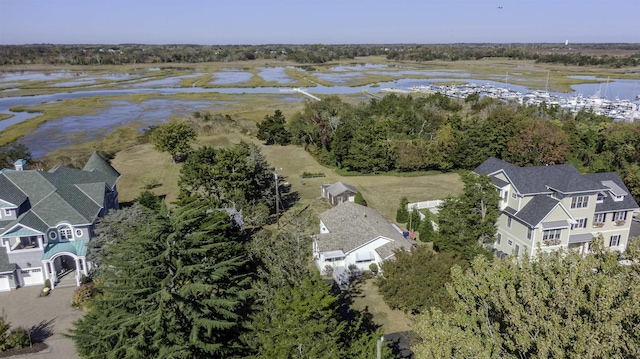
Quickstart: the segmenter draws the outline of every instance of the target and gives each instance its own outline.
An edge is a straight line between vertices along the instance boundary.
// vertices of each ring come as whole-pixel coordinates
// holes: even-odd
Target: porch
[[[86,260],[86,255],[88,240],[76,240],[74,241],[48,244],[45,249],[42,260],[45,270],[45,277],[50,280],[52,289],[58,286],[64,286],[71,285],[80,286],[82,275],[88,275],[89,266]]]

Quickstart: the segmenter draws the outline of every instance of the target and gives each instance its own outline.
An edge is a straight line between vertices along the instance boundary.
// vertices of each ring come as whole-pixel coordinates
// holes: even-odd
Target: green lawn
[[[241,141],[257,143],[268,161],[285,180],[291,183],[292,190],[299,192],[301,204],[308,205],[317,212],[327,209],[327,204],[318,199],[321,194],[321,185],[341,181],[353,185],[361,191],[369,206],[376,209],[386,218],[393,221],[401,198],[405,196],[412,202],[443,198],[448,195],[458,193],[463,189],[456,173],[441,173],[416,176],[372,175],[362,176],[341,176],[332,169],[322,166],[308,153],[298,146],[265,146],[255,139],[236,132],[202,137],[198,141],[200,145],[208,145],[217,147],[233,145]],[[122,175],[118,185],[121,201],[129,201],[138,195],[144,182],[151,179],[158,180],[162,185],[154,190],[157,194],[166,196],[168,202],[175,200],[178,192],[177,182],[180,165],[172,163],[169,155],[155,151],[150,144],[136,146],[118,153],[112,164]],[[302,178],[303,172],[324,173],[326,177],[312,178]]]

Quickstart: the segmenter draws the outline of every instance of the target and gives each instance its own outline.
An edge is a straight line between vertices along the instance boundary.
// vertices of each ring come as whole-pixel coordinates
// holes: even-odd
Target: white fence
[[[426,209],[435,214],[437,214],[439,210],[439,207],[443,200],[428,200],[430,201],[425,201],[412,203],[408,203],[407,208],[410,213],[413,210]],[[438,224],[432,220],[432,225],[435,231],[438,231]],[[423,221],[425,219],[425,215],[419,212],[420,217]]]

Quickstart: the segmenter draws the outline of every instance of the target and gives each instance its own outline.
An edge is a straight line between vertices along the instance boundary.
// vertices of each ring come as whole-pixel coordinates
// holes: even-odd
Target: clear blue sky
[[[287,44],[401,43],[512,42],[598,42],[640,42],[640,0],[344,0],[101,0],[0,0],[0,44],[57,43],[108,44],[131,43],[164,44]]]

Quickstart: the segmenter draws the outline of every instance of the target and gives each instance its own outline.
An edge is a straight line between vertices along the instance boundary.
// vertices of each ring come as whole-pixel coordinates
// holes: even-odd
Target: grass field
[[[375,324],[381,326],[385,334],[408,331],[411,331],[412,316],[405,314],[402,310],[392,309],[386,304],[375,283],[375,279],[369,279],[362,281],[356,281],[352,287],[350,295],[353,301],[351,307],[356,310],[369,312],[373,317]]]
[[[302,205],[310,204],[316,212],[326,209],[326,204],[318,199],[321,192],[321,185],[341,181],[353,185],[361,191],[369,206],[376,209],[386,218],[393,221],[401,198],[406,196],[410,202],[443,198],[448,195],[460,193],[462,186],[456,173],[442,173],[408,177],[388,175],[350,176],[341,176],[332,169],[321,165],[308,153],[298,146],[265,146],[255,139],[236,132],[200,137],[197,144],[218,147],[230,146],[241,141],[256,143],[260,147],[267,160],[285,180],[291,183],[292,190],[299,193]],[[154,190],[156,194],[165,196],[168,203],[175,200],[178,192],[177,181],[181,164],[173,164],[169,155],[154,150],[150,144],[138,145],[118,153],[112,163],[122,176],[118,184],[121,201],[130,201],[138,195],[145,181],[156,180],[162,185]],[[326,177],[312,178],[302,178],[302,172],[324,173]]]

